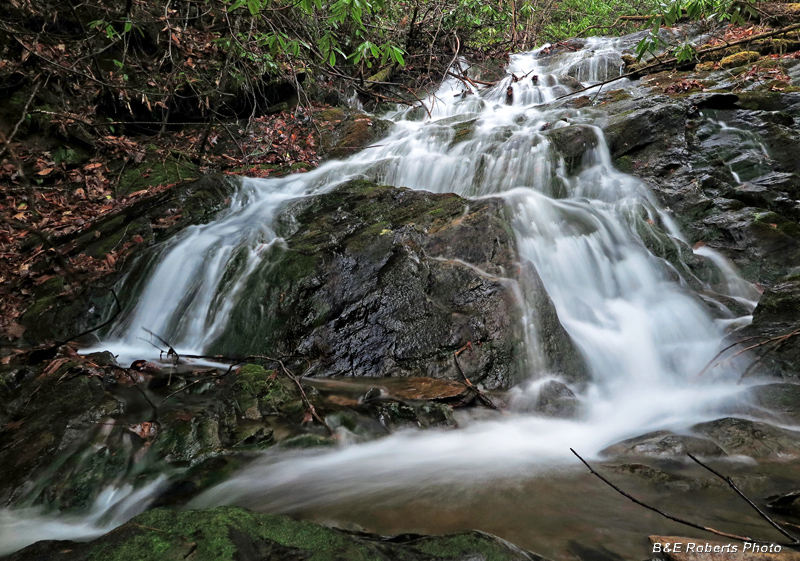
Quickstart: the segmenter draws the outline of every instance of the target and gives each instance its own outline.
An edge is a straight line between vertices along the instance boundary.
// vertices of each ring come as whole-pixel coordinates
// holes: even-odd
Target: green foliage
[[[540,11],[534,14],[543,19],[540,42],[553,42],[580,35],[610,35],[627,33],[631,31],[631,22],[620,21],[618,17],[649,13],[657,4],[658,0],[565,0],[557,5],[559,6],[549,13]]]
[[[737,25],[744,24],[746,19],[757,15],[754,5],[756,0],[673,0],[669,2],[662,2],[653,9],[654,13],[649,21],[650,33],[640,41],[636,48],[637,57],[641,59],[648,54],[654,55],[661,50],[669,47],[659,36],[659,31],[662,26],[671,27],[683,18],[696,21],[705,20],[712,22],[727,22]],[[678,63],[688,62],[695,58],[696,50],[691,43],[685,42],[672,47],[671,54],[676,58]]]
[[[390,40],[379,44],[372,40],[366,39],[355,45],[347,55],[342,44],[352,38],[364,38],[370,35],[365,23],[368,19],[373,18],[385,7],[384,0],[337,0],[332,3],[324,3],[320,0],[301,0],[296,6],[301,23],[316,30],[315,37],[302,38],[269,24],[269,31],[258,31],[248,38],[266,50],[259,61],[267,71],[276,70],[275,61],[283,57],[289,57],[293,59],[307,58],[335,66],[338,59],[348,60],[355,64],[364,63],[370,69],[375,62],[382,64],[390,61],[403,66],[405,62],[403,49]],[[230,13],[246,10],[252,18],[268,18],[272,8],[273,0],[233,0],[226,10]],[[341,31],[346,31],[348,36],[342,36]]]

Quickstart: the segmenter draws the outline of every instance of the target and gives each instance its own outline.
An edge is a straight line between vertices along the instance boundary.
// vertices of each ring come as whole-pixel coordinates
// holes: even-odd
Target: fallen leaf
[[[158,433],[158,424],[151,422],[143,422],[141,423],[137,423],[129,426],[126,428],[144,440],[156,436]]]

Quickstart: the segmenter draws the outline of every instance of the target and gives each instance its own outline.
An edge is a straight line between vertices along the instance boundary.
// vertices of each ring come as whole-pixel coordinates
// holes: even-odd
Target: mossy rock
[[[179,159],[171,156],[162,161],[156,160],[150,156],[137,165],[129,163],[117,182],[114,191],[117,198],[123,197],[133,192],[163,185],[170,185],[197,178],[200,174],[197,166],[183,158]]]
[[[152,264],[153,253],[147,254],[148,248],[190,225],[206,223],[215,217],[228,203],[237,183],[224,175],[208,175],[197,181],[185,182],[151,196],[147,196],[113,214],[101,218],[84,230],[55,239],[57,247],[67,248],[66,255],[72,257],[83,254],[100,259],[113,252],[117,252],[127,244],[129,250],[122,260],[117,259],[118,272],[127,260],[133,265],[125,271],[145,275]],[[83,287],[71,293],[65,293],[67,286],[62,277],[55,277],[35,289],[33,301],[19,322],[26,327],[25,340],[32,344],[40,344],[45,341],[63,341],[100,324],[117,309],[111,290],[99,287],[99,283]],[[119,296],[124,307],[136,297],[135,291],[127,290]],[[106,277],[102,284],[113,285],[113,281]],[[121,273],[113,272],[110,277],[114,279]]]
[[[7,561],[23,561],[46,558],[55,561],[180,561],[190,558],[194,561],[260,561],[268,559],[287,561],[379,561],[389,559],[401,561],[547,561],[540,556],[518,548],[492,535],[474,531],[444,536],[405,535],[390,539],[371,534],[347,532],[306,521],[299,521],[283,516],[260,514],[236,507],[220,507],[215,509],[186,511],[157,508],[140,515],[104,536],[87,543],[59,541],[39,542],[10,556]]]
[[[719,63],[720,67],[726,69],[735,68],[750,63],[758,61],[761,57],[760,53],[753,51],[742,51],[722,58]]]
[[[461,378],[452,360],[452,351],[472,340],[475,351],[465,354],[463,367],[489,388],[510,387],[521,373],[520,311],[503,277],[515,270],[514,241],[502,199],[485,199],[468,202],[453,194],[438,194],[381,186],[365,181],[352,181],[324,194],[294,202],[277,218],[277,230],[287,245],[273,248],[250,277],[231,309],[227,327],[208,350],[214,355],[301,354],[313,362],[311,373],[321,376],[396,377],[424,376],[455,380]],[[561,342],[552,346],[561,352],[572,346],[562,327],[556,322],[545,335]],[[480,275],[464,261],[488,273]],[[551,365],[560,364],[560,358],[553,356]]]
[[[318,119],[323,117],[334,125],[332,129],[322,131],[318,148],[318,153],[326,159],[344,158],[351,155],[373,143],[387,134],[393,125],[390,121],[379,119],[363,113],[336,109],[316,113]]]
[[[712,61],[705,62],[701,62],[695,66],[695,72],[708,72],[714,70],[716,67],[716,63]]]

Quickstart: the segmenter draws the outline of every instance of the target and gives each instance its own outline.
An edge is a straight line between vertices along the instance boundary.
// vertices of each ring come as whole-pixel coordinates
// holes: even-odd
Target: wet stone
[[[599,453],[606,457],[635,456],[662,457],[684,457],[689,453],[698,456],[712,457],[725,455],[725,451],[710,440],[693,436],[683,435],[677,435],[667,431],[657,431],[622,441],[606,448]]]
[[[800,432],[791,431],[775,427],[766,423],[737,418],[729,417],[695,425],[691,428],[697,434],[713,440],[729,455],[742,455],[754,458],[774,459],[784,459],[800,457]]]

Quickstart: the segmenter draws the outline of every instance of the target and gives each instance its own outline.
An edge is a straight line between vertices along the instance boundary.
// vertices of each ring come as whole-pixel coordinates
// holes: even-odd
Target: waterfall
[[[271,451],[226,482],[197,498],[194,507],[233,503],[274,512],[289,512],[367,497],[410,498],[455,480],[467,486],[503,477],[529,476],[575,465],[568,448],[575,447],[590,458],[615,441],[656,429],[683,430],[693,423],[713,419],[739,389],[721,373],[700,379],[696,375],[716,352],[725,326],[711,317],[699,299],[675,279],[664,262],[649,252],[639,232],[658,226],[668,239],[681,241],[681,234],[642,181],[614,169],[603,133],[597,126],[602,112],[592,108],[578,110],[552,102],[576,89],[620,74],[619,40],[594,38],[579,51],[550,54],[544,49],[512,56],[505,79],[481,93],[450,77],[425,104],[431,115],[419,120],[419,111],[399,110],[391,116],[395,126],[387,138],[343,161],[328,162],[312,172],[276,179],[245,179],[230,208],[211,224],[190,227],[159,250],[159,260],[134,308],[99,347],[112,350],[124,360],[153,354],[139,339],[142,326],[161,334],[180,352],[202,353],[217,337],[248,276],[280,240],[270,225],[282,205],[295,198],[321,193],[352,178],[367,178],[377,183],[472,197],[501,196],[508,202],[520,255],[534,264],[564,326],[583,357],[594,381],[579,392],[585,409],[578,420],[561,420],[518,414],[489,419],[463,419],[460,430],[402,432],[371,442],[311,453]],[[557,145],[559,131],[570,127],[584,135],[582,154],[571,164],[561,157]],[[728,267],[720,273],[729,276],[741,299],[744,284]],[[533,323],[527,331],[530,348],[537,348],[535,318],[524,314]],[[538,391],[536,380],[515,390],[521,394]],[[466,125],[471,133],[456,137]]]

